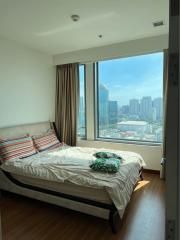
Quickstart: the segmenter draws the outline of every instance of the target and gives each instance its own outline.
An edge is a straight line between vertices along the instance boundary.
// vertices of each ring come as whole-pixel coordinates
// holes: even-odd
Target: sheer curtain
[[[75,146],[77,142],[77,123],[79,104],[79,67],[78,63],[72,63],[74,64],[59,65],[57,66],[56,73],[56,96],[55,117],[55,121],[58,134],[61,141],[67,143],[68,145]]]

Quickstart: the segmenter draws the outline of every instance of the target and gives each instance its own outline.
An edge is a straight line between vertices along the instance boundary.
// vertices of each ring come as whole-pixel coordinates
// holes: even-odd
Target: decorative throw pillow
[[[47,150],[51,150],[57,148],[61,146],[61,144],[57,138],[54,132],[50,132],[52,133],[46,134],[45,135],[38,137],[40,138],[35,137],[35,139],[33,136],[33,139],[36,149],[40,152]]]
[[[37,153],[37,152],[33,144],[32,138],[30,137],[24,136],[26,137],[21,137],[9,139],[0,139],[0,155],[1,161],[4,161],[12,159],[19,157],[23,158],[28,157],[32,155]]]
[[[120,156],[114,153],[110,152],[98,152],[93,155],[97,158],[111,158],[122,159]]]
[[[110,173],[115,173],[119,170],[120,164],[120,163],[119,159],[113,158],[97,158],[97,159],[93,161],[90,165],[90,168],[96,171],[98,171]]]

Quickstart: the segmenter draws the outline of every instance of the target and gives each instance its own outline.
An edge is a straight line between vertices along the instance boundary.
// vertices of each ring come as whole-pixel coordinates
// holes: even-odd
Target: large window
[[[82,138],[85,138],[86,132],[86,117],[85,110],[86,112],[85,95],[85,65],[80,65],[79,68],[80,87],[80,91],[79,104],[79,113],[78,130],[78,136]]]
[[[163,120],[163,52],[148,54],[144,55],[98,62],[96,66],[97,86],[97,138],[104,138],[119,139],[129,141],[154,142],[162,142]]]

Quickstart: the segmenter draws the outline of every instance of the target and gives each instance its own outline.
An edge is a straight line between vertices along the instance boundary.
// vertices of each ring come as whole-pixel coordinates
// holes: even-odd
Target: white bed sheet
[[[111,204],[112,202],[106,190],[106,189],[97,189],[89,187],[77,185],[70,182],[64,182],[64,183],[46,180],[39,179],[25,176],[18,175],[16,174],[12,174],[13,178],[14,178],[22,183],[27,184],[33,186],[39,187],[43,189],[46,189],[61,193],[83,198],[92,200],[100,202],[105,203]]]

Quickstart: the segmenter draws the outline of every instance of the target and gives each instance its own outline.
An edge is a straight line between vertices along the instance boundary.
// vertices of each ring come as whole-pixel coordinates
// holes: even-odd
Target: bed
[[[18,158],[4,162],[0,167],[0,189],[12,192],[67,208],[109,220],[112,232],[117,232],[119,224],[121,223],[126,207],[129,201],[134,188],[141,175],[142,168],[145,164],[142,158],[137,153],[111,150],[122,157],[123,161],[120,171],[114,174],[94,172],[89,168],[89,164],[93,157],[94,153],[101,151],[107,151],[107,149],[86,148],[66,146],[60,149],[56,149],[39,153],[23,159]],[[6,138],[15,137],[24,134],[36,135],[45,133],[51,128],[53,124],[47,123],[40,123],[0,129],[0,138]]]

